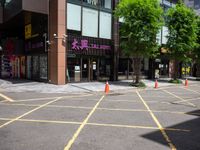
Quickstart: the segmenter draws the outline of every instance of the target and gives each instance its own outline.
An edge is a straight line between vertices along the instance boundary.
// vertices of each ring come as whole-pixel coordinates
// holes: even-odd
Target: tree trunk
[[[132,62],[132,66],[131,64],[132,70],[132,74],[131,72],[133,83],[134,81],[134,58],[133,57],[131,58]]]
[[[141,58],[140,57],[136,57],[135,59],[134,57],[134,68],[136,79],[135,78],[135,82],[137,85],[140,81],[140,77],[141,65]]]
[[[179,69],[179,61],[175,59],[174,64],[174,72],[173,79],[176,80],[177,80]]]

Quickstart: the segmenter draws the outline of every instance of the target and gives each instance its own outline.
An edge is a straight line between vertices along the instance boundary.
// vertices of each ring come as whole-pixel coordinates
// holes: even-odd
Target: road
[[[0,149],[3,150],[89,150],[173,150],[200,150],[200,84],[193,84],[188,87],[180,86],[173,86],[155,89],[144,89],[121,91],[119,94],[114,92],[106,95],[102,92],[96,93],[64,94],[56,94],[24,93],[5,92],[0,94]]]

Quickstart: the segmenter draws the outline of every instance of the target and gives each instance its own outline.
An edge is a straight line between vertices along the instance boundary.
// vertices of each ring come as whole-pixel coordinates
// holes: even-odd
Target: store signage
[[[31,24],[29,24],[25,26],[25,39],[27,39],[31,38],[32,34],[32,28]]]
[[[111,50],[111,46],[107,45],[101,45],[93,43],[89,43],[89,41],[85,39],[83,39],[79,41],[78,40],[74,38],[72,44],[72,50],[88,50],[89,48],[93,49],[106,50]]]
[[[36,42],[34,43],[30,41],[25,45],[25,50],[28,51],[35,49],[38,49],[43,48],[44,44],[43,42]]]

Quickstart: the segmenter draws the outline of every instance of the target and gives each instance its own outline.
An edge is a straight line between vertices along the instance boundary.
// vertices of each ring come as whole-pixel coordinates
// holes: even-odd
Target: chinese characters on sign
[[[74,39],[72,43],[72,50],[88,50],[89,48],[93,49],[106,50],[111,50],[111,46],[105,45],[100,45],[92,43],[93,44],[89,43],[89,41],[84,39],[79,42],[77,39]]]

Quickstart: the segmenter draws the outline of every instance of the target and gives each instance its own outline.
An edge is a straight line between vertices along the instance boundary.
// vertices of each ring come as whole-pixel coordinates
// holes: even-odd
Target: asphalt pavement
[[[194,82],[187,87],[183,85],[175,86],[162,86],[157,89],[151,88],[143,89],[129,88],[125,90],[118,90],[105,94],[101,91],[97,92],[84,90],[84,92],[64,92],[46,93],[34,91],[8,91],[2,90],[0,97],[0,149],[3,150],[89,150],[170,150],[200,150],[200,82]]]

